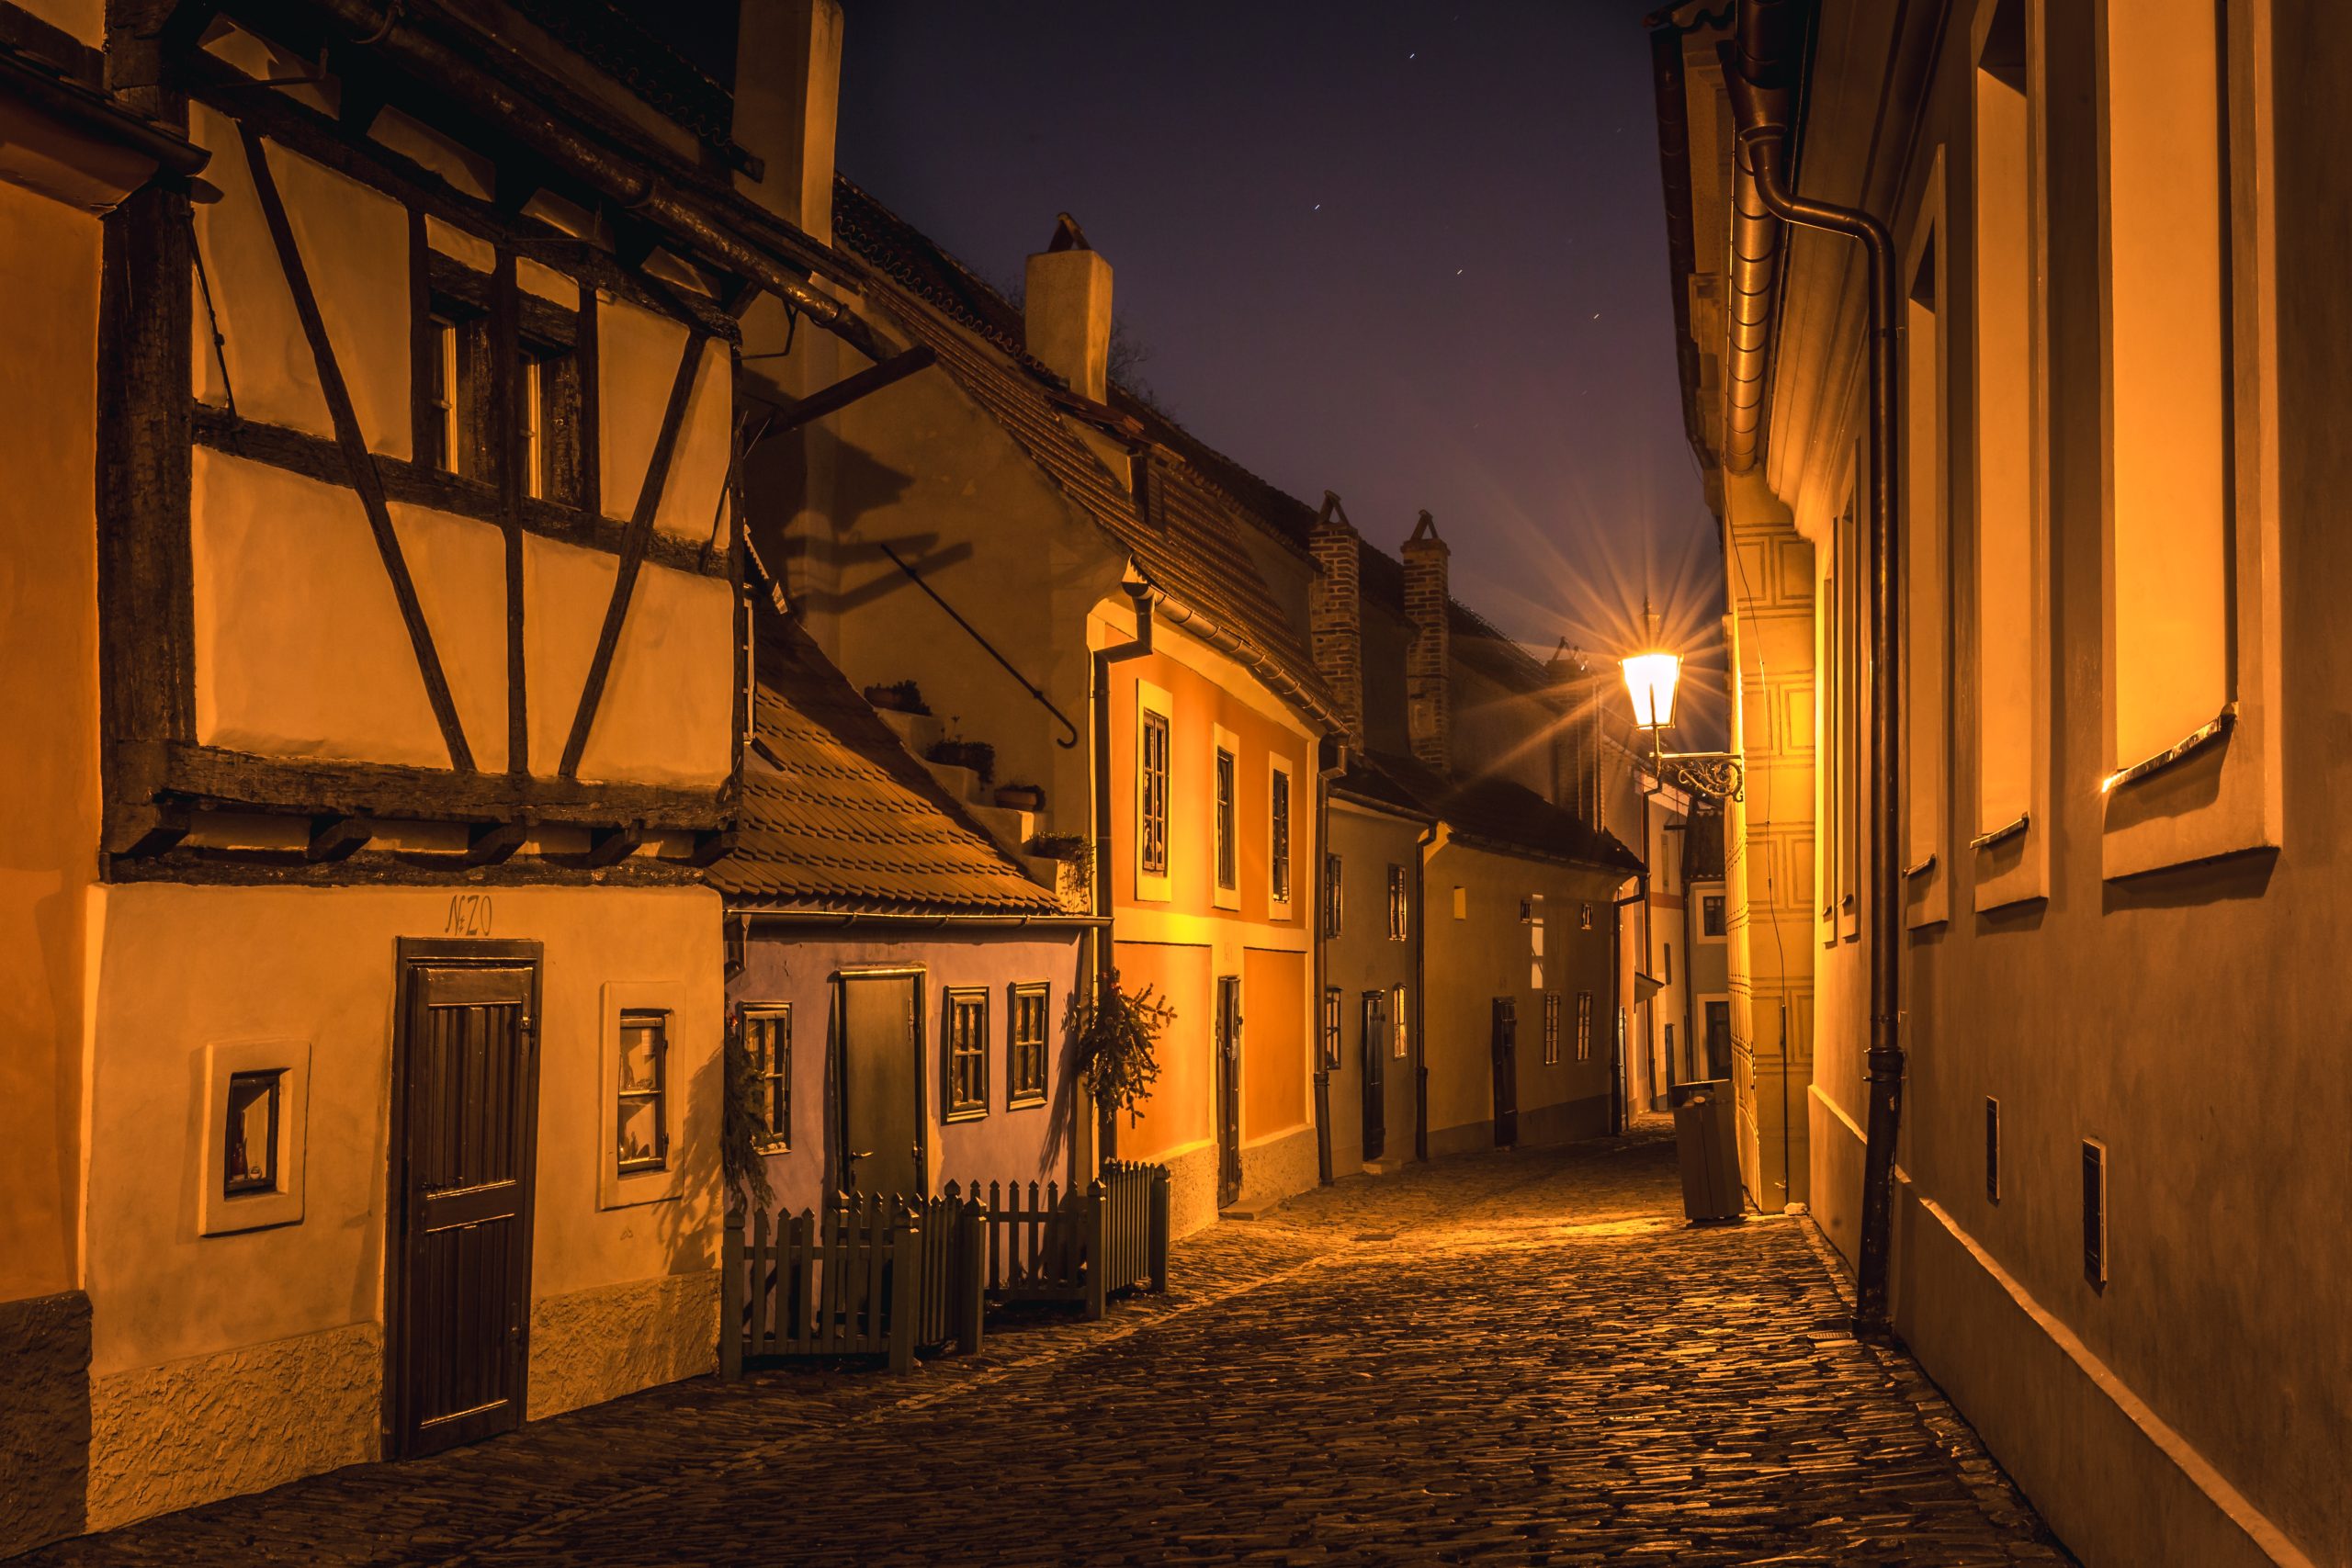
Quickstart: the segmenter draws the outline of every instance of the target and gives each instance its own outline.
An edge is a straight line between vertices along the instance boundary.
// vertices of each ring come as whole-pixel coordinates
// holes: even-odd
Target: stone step
[[[877,708],[876,713],[915,756],[922,758],[942,737],[942,728],[936,716],[929,714],[913,714]]]

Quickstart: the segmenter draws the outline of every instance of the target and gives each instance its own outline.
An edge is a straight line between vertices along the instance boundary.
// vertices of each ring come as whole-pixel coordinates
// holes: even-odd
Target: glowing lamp
[[[1681,660],[1675,654],[1663,651],[1647,651],[1628,656],[1621,661],[1624,679],[1631,697],[1636,728],[1654,731],[1662,729],[1671,723]]]

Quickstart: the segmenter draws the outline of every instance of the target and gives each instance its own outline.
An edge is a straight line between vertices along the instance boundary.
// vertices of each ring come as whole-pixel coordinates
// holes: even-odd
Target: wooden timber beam
[[[590,847],[582,863],[592,868],[611,866],[635,854],[645,840],[645,824],[638,820],[592,833]]]
[[[373,825],[366,819],[336,813],[328,813],[312,817],[310,840],[303,852],[304,861],[318,863],[342,860],[366,846],[376,836]]]
[[[889,386],[935,363],[936,353],[930,345],[916,346],[850,376],[795,402],[769,423],[762,434],[763,438],[803,426]]]
[[[689,397],[702,361],[706,338],[690,331],[622,547],[614,587],[558,772],[565,780],[576,776],[601,701],[610,669],[673,458]]]
[[[107,814],[105,846],[109,856],[129,859],[144,858],[166,853],[187,836],[193,827],[193,814],[184,803],[119,803],[110,802]]]
[[[428,699],[454,768],[471,773],[474,763],[435,643],[390,515],[382,486],[339,367],[259,133],[249,125],[241,125],[241,138],[256,193],[314,361],[320,387],[349,471],[349,482],[358,493],[407,630]]]
[[[469,846],[461,858],[461,864],[469,868],[496,865],[511,860],[536,826],[527,817],[503,822],[479,826],[473,830]]]

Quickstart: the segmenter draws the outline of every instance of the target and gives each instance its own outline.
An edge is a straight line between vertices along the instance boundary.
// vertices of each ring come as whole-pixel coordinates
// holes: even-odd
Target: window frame
[[[1221,726],[1213,726],[1208,797],[1210,805],[1210,877],[1214,908],[1237,910],[1239,906],[1240,869],[1239,738]]]
[[[1322,911],[1323,933],[1327,938],[1338,938],[1343,934],[1344,875],[1342,858],[1335,852],[1326,852],[1323,860]]]
[[[668,1172],[671,1144],[669,1090],[670,1009],[626,1006],[619,1012],[614,1098],[616,1120],[613,1168],[622,1177]],[[650,1027],[653,1032],[652,1081],[650,1088],[631,1089],[619,1067],[627,1062],[631,1031]],[[653,1114],[653,1145],[651,1154],[631,1157],[622,1154],[621,1136],[628,1122],[622,1111],[633,1100],[650,1105]]]
[[[280,1163],[283,1142],[281,1124],[288,1070],[281,1066],[234,1071],[229,1077],[223,1129],[224,1155],[221,1168],[220,1197],[227,1200],[280,1191]],[[237,1174],[235,1155],[240,1144],[240,1090],[249,1086],[255,1086],[267,1103],[263,1160],[258,1173],[241,1177]]]
[[[944,1015],[942,1034],[942,1121],[951,1123],[983,1120],[989,1112],[989,989],[985,986],[941,987]],[[963,1086],[959,1079],[959,1066],[966,1065],[978,1098],[959,1098]],[[974,1021],[968,1031],[962,1027],[968,1016]]]
[[[787,1152],[792,1146],[793,1003],[744,1003],[739,1009],[740,1026],[745,1055],[761,1087],[761,1119],[765,1131],[754,1139],[761,1152]],[[781,1056],[772,1050],[764,1055],[753,1048],[754,1029],[761,1024],[780,1024]]]
[[[1950,547],[1950,226],[1946,219],[1945,149],[1935,148],[1922,196],[1904,250],[1899,306],[1903,314],[1897,392],[1904,436],[1899,523],[1902,610],[1905,618],[1899,671],[1905,716],[1898,740],[1903,787],[1901,895],[1906,929],[1920,928],[1948,919],[1951,853],[1946,840],[1950,740],[1951,558]]]
[[[1543,992],[1543,1065],[1549,1066],[1561,1065],[1561,992],[1548,989]]]
[[[1719,942],[1727,940],[1728,919],[1727,893],[1700,894],[1701,910],[1700,941]],[[1711,930],[1708,924],[1710,905],[1715,920]]]
[[[1171,698],[1166,691],[1140,679],[1136,682],[1136,773],[1135,895],[1138,900],[1166,901],[1170,897],[1173,838],[1172,790],[1174,741]],[[1151,738],[1157,732],[1161,749],[1155,766]]]
[[[1268,774],[1268,901],[1276,918],[1286,918],[1292,904],[1293,860],[1293,818],[1295,810],[1295,773],[1288,760],[1270,754]]]
[[[1051,988],[1048,982],[1012,982],[1008,988],[1007,1110],[1038,1107],[1048,1103],[1051,1092]],[[1034,1049],[1036,1070],[1035,1080],[1024,1084],[1020,1075],[1024,1053]],[[1038,1029],[1034,1040],[1022,1034],[1024,1014],[1030,1011],[1032,1002]]]
[[[1406,866],[1396,863],[1389,863],[1386,874],[1386,886],[1388,904],[1387,941],[1407,942],[1410,937],[1410,888]]]
[[[1326,986],[1323,994],[1323,1010],[1321,1021],[1321,1067],[1325,1073],[1337,1070],[1341,1066],[1343,1043],[1342,1028],[1344,991],[1340,987]]]
[[[1408,991],[1407,985],[1399,983],[1391,987],[1389,994],[1390,1026],[1393,1039],[1392,1059],[1406,1059],[1409,1056],[1410,1038],[1408,1017]]]
[[[1591,1026],[1593,992],[1580,989],[1577,993],[1577,1048],[1576,1059],[1579,1062],[1591,1061]],[[1623,1009],[1619,1010],[1620,1028],[1623,1021]]]

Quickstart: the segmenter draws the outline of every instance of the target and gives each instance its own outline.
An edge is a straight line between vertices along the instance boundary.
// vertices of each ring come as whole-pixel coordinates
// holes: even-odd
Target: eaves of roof
[[[1595,828],[1521,784],[1495,776],[1458,780],[1439,773],[1413,759],[1368,750],[1356,761],[1355,768],[1376,775],[1447,826],[1452,838],[1502,852],[1582,866],[1620,875],[1637,875],[1645,868],[1640,857],[1607,830]]]

